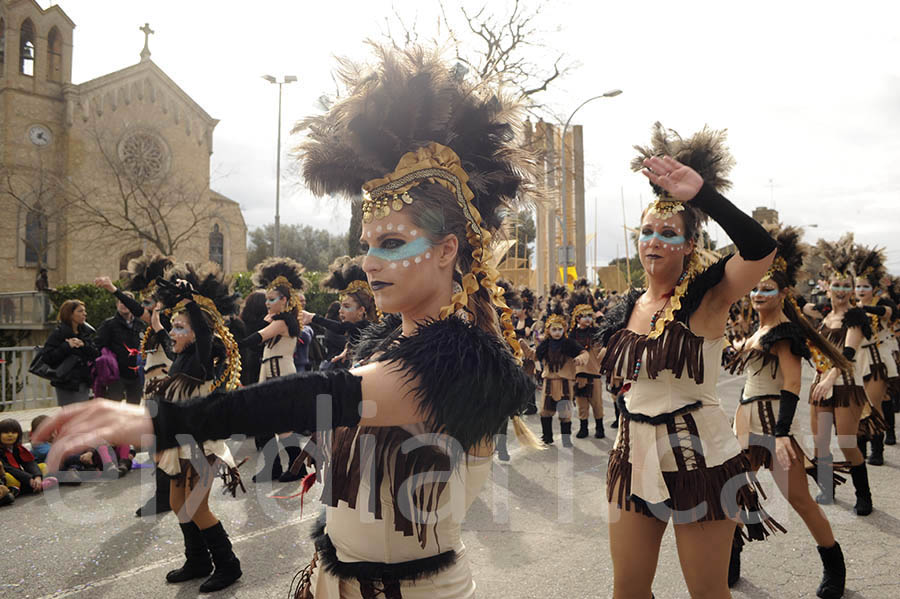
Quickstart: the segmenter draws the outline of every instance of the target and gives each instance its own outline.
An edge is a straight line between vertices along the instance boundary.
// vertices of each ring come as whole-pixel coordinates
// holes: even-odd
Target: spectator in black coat
[[[44,345],[44,359],[47,364],[58,369],[60,377],[50,383],[56,388],[58,403],[61,406],[89,399],[91,380],[90,367],[93,360],[100,354],[93,342],[94,329],[86,323],[87,313],[84,303],[79,300],[71,299],[65,301],[60,308],[58,317],[59,325],[50,335]]]
[[[109,385],[105,397],[114,400],[126,399],[128,403],[139,404],[142,396],[142,386],[137,361],[140,350],[142,336],[147,326],[143,320],[136,318],[129,307],[120,300],[116,302],[117,314],[103,321],[97,331],[94,343],[98,350],[107,349],[115,355],[119,373],[119,379]],[[121,293],[134,300],[131,292],[125,291]]]

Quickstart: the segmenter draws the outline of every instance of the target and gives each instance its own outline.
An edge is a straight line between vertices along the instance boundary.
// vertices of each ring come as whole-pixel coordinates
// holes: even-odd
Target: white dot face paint
[[[404,260],[403,263],[402,263],[405,268],[408,268],[410,264],[411,263],[407,260]]]
[[[372,236],[372,232],[370,231],[368,232],[367,233],[367,238],[371,238]]]
[[[416,258],[415,256],[414,262],[417,264],[421,263],[422,259],[421,256],[417,256]]]
[[[383,229],[381,225],[378,225],[376,228],[376,232],[382,232]]]
[[[416,237],[418,233],[417,230],[413,229],[410,231],[410,235],[414,237]]]
[[[390,264],[390,268],[392,269],[396,269],[398,267],[396,262],[391,262]]]
[[[428,259],[432,258],[431,257],[431,253],[430,252],[426,252],[425,254],[425,258]]]
[[[405,225],[401,223],[402,224],[398,224],[397,229],[397,231],[401,232],[405,230]]]

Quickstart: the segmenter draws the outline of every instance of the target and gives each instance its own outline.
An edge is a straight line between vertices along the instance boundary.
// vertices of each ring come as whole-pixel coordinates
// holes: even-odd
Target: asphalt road
[[[556,447],[540,452],[524,450],[511,440],[512,461],[507,465],[495,462],[493,475],[470,510],[463,526],[463,536],[481,597],[540,598],[555,597],[576,598],[611,597],[612,567],[607,544],[605,488],[607,453],[613,440],[576,439],[573,451]],[[0,510],[0,597],[52,599],[76,598],[195,597],[200,581],[167,586],[163,575],[183,561],[181,535],[172,513],[157,518],[137,519],[132,513],[150,491],[140,481],[150,470],[135,470],[122,480],[67,487],[43,497],[21,498],[13,507]],[[256,464],[248,463],[244,468],[249,493],[234,499],[219,494],[220,482],[215,485],[210,504],[231,535],[245,572],[240,582],[215,596],[257,598],[286,597],[292,575],[309,561],[312,551],[307,530],[318,512],[318,502],[307,500],[301,517],[299,499],[270,499],[271,494],[291,495],[295,486],[254,485],[248,481]],[[864,519],[851,513],[854,498],[851,484],[837,489],[837,503],[825,509],[848,560],[848,599],[892,599],[900,596],[900,446],[886,448],[886,466],[869,468],[876,512]],[[737,599],[813,597],[822,571],[813,540],[798,517],[782,499],[767,472],[759,477],[769,493],[767,508],[789,531],[744,548],[743,578],[732,594]],[[687,598],[670,527],[664,539],[654,589],[657,599]],[[732,415],[742,380],[723,374],[718,385],[724,408]],[[808,410],[801,404],[794,427],[808,434]],[[231,442],[237,457],[252,455],[252,443]],[[534,431],[540,429],[537,415],[526,419]],[[613,413],[608,404],[607,429]]]

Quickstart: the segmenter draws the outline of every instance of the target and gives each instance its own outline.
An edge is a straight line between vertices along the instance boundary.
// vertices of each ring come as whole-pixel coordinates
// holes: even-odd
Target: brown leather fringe
[[[812,387],[819,382],[820,375],[817,375],[816,379],[811,387],[809,405],[825,407],[848,407],[851,405],[863,405],[868,401],[863,386],[848,384],[842,385],[834,385],[832,392],[832,396],[816,402],[812,397]]]
[[[877,435],[885,433],[887,429],[887,425],[881,413],[873,407],[871,407],[871,413],[860,421],[857,435],[867,439],[871,439]]]
[[[414,435],[399,427],[363,427],[355,428],[341,427],[334,430],[331,444],[330,467],[326,471],[321,501],[332,507],[337,507],[339,501],[343,501],[352,509],[356,509],[360,486],[362,460],[375,460],[374,481],[370,481],[370,496],[360,498],[368,504],[364,507],[377,519],[383,519],[381,496],[382,484],[387,476],[393,506],[394,528],[405,536],[416,535],[421,548],[427,545],[429,523],[435,535],[438,523],[434,514],[447,483],[443,481],[429,482],[413,485],[409,484],[411,477],[434,472],[430,478],[446,478],[441,474],[451,472],[451,462],[448,454],[431,444],[405,452],[400,446]],[[417,522],[411,522],[406,514],[412,514]],[[401,491],[412,495],[400,495]]]
[[[769,352],[756,348],[739,353],[725,368],[732,374],[743,374],[749,364],[755,360],[761,359],[761,364],[758,370],[754,374],[758,374],[770,364],[774,364],[772,371],[772,379],[777,376],[778,361],[777,356]]]
[[[670,370],[680,379],[686,368],[687,376],[699,384],[703,383],[703,338],[695,335],[680,321],[672,321],[666,327],[664,334],[654,339],[623,328],[614,333],[608,344],[608,348],[600,367],[600,373],[634,381],[635,366],[639,360],[651,379],[655,379],[662,370]]]

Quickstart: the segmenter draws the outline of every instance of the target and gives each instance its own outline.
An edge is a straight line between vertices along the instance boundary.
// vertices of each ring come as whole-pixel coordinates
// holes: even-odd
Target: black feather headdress
[[[881,284],[881,280],[886,274],[886,268],[884,262],[884,252],[883,248],[868,247],[858,244],[854,244],[852,253],[853,259],[853,269],[856,276],[865,278],[872,285],[873,289],[877,289]]]
[[[351,296],[366,310],[367,318],[371,321],[377,320],[377,311],[375,305],[373,292],[368,282],[368,278],[362,267],[363,255],[352,259],[348,256],[343,256],[338,258],[328,267],[329,275],[319,283],[324,288],[344,296]]]
[[[303,276],[305,269],[301,264],[289,258],[281,257],[270,257],[257,264],[252,277],[252,281],[257,288],[266,289],[273,285],[282,285],[286,283],[295,291],[302,291],[308,287],[309,283]],[[280,276],[283,281],[278,281]]]
[[[156,255],[143,255],[129,261],[127,269],[120,272],[120,279],[122,279],[127,290],[144,295],[150,294],[155,296],[156,290],[156,281],[158,277],[164,277],[167,270],[174,265],[174,261],[170,256]]]
[[[510,309],[515,310],[522,309],[523,305],[523,300],[519,293],[511,283],[504,279],[497,279],[496,285],[503,290],[503,300]]]
[[[536,299],[533,290],[526,286],[522,286],[519,290],[519,294],[521,298],[523,308],[527,311],[533,311],[535,306]]]
[[[655,122],[650,143],[646,146],[635,145],[638,155],[631,161],[631,169],[636,172],[644,170],[643,159],[668,155],[696,171],[705,181],[720,192],[731,188],[732,182],[727,178],[736,161],[725,144],[727,137],[727,130],[715,130],[705,126],[688,139],[684,139],[676,130],[666,128],[659,122]],[[671,211],[685,211],[686,227],[696,233],[707,218],[704,213],[689,203],[667,202],[676,206],[667,208]],[[654,193],[663,200],[668,197],[664,189],[651,182]]]
[[[817,253],[824,261],[827,272],[826,276],[832,276],[836,275],[843,278],[852,278],[853,274],[853,261],[854,253],[853,248],[854,244],[853,237],[853,233],[847,233],[836,242],[830,242],[823,240],[819,240],[816,247]]]
[[[159,297],[167,309],[174,309],[187,295],[183,288],[177,284],[179,280],[185,280],[190,286],[192,295],[200,295],[211,302],[222,317],[237,313],[239,294],[231,291],[231,277],[226,277],[217,264],[210,262],[199,266],[191,263],[176,266],[168,272],[163,282],[159,287]]]
[[[505,206],[518,203],[529,180],[530,156],[513,144],[520,119],[520,106],[483,86],[473,85],[454,76],[450,65],[444,62],[437,52],[417,47],[401,50],[371,44],[377,62],[373,67],[341,59],[338,77],[347,90],[347,97],[333,106],[326,114],[305,119],[295,126],[294,132],[307,132],[307,138],[296,148],[306,183],[316,195],[335,194],[358,197],[364,183],[392,172],[405,154],[434,142],[450,148],[459,158],[468,178],[468,185],[475,196],[473,203],[482,217],[484,226],[492,233],[500,228]]]
[[[772,278],[781,289],[793,287],[797,284],[797,277],[803,265],[806,250],[801,242],[802,232],[801,228],[790,226],[785,227],[775,226],[767,228],[772,236],[776,239],[777,245],[776,255],[773,263],[763,279]]]

